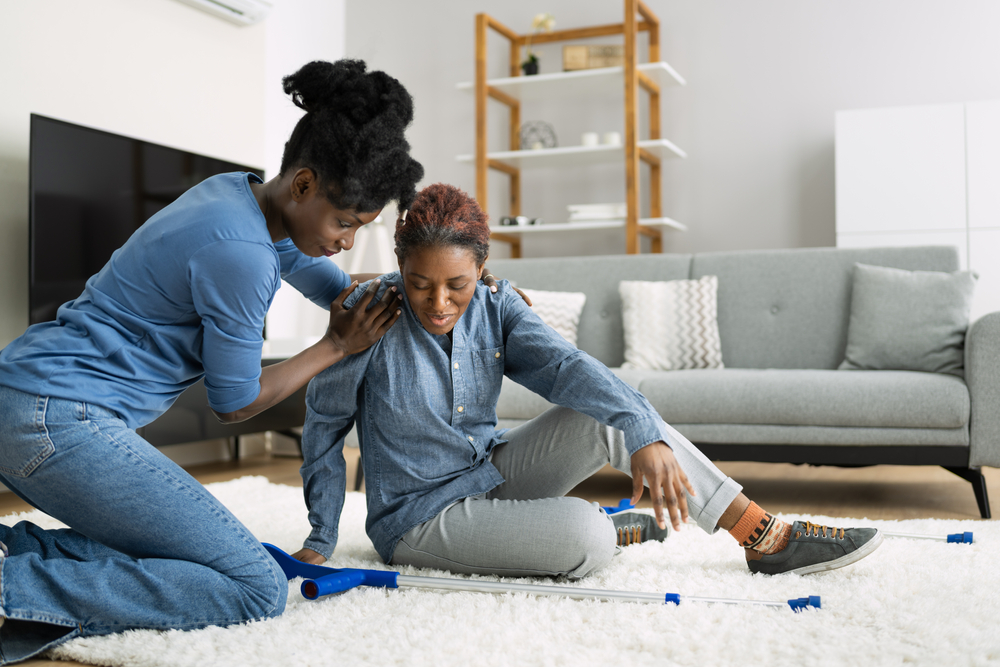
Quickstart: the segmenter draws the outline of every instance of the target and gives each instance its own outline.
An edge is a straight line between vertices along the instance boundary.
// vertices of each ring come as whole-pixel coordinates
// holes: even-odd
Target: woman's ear
[[[311,193],[317,186],[315,173],[312,169],[303,167],[299,169],[293,174],[290,188],[292,199],[297,202],[301,200],[307,193]]]

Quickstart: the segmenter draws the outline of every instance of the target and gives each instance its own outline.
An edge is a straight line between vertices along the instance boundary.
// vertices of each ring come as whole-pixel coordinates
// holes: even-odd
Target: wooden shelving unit
[[[627,254],[640,253],[640,236],[650,237],[652,252],[662,252],[662,235],[665,230],[685,230],[686,226],[662,216],[661,193],[661,160],[686,157],[685,152],[661,136],[660,117],[660,90],[666,86],[686,84],[684,79],[660,58],[659,20],[641,0],[624,0],[624,22],[530,35],[518,34],[483,12],[476,16],[476,80],[456,86],[474,93],[476,113],[476,142],[474,154],[456,156],[459,161],[474,163],[476,170],[476,197],[483,209],[487,210],[489,169],[509,175],[511,197],[509,213],[514,216],[521,214],[521,169],[533,167],[579,167],[591,164],[620,162],[624,166],[627,215],[624,221],[590,222],[513,227],[495,227],[491,238],[511,244],[511,257],[520,257],[522,235],[623,227]],[[623,146],[573,146],[536,150],[520,150],[521,103],[544,99],[613,95],[616,90],[622,91],[625,111]],[[520,76],[523,49],[529,41],[534,45],[609,36],[624,35],[624,66],[528,76]],[[487,144],[487,108],[489,98],[498,101],[509,109],[509,146],[503,151],[489,151]],[[509,77],[487,80],[487,37],[491,29],[510,41]],[[650,167],[649,219],[640,219],[639,165],[644,162]],[[638,136],[639,88],[648,93],[649,138],[641,141]],[[637,63],[637,41],[639,32],[648,32],[648,63]]]

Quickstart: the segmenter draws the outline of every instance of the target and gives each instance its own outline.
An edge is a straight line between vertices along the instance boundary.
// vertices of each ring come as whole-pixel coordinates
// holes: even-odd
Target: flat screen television
[[[264,178],[262,169],[206,156],[38,115],[33,113],[30,120],[29,243],[29,324],[53,320],[60,305],[79,296],[89,278],[100,270],[113,254],[149,217],[169,204],[191,187],[214,174],[236,171],[250,171]]]

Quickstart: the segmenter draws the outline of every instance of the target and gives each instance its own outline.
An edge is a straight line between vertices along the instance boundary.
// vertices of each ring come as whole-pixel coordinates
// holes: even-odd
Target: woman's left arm
[[[662,419],[641,393],[615,376],[604,364],[572,345],[544,323],[514,295],[508,294],[504,303],[503,323],[505,346],[505,372],[510,378],[552,402],[588,415],[604,424],[624,432],[626,447],[632,458],[635,501],[641,495],[642,481],[646,478],[655,499],[666,502],[672,497],[679,500],[670,508],[672,522],[682,515],[678,494],[689,485],[668,444],[668,431]],[[663,520],[663,504],[657,508],[658,522]]]

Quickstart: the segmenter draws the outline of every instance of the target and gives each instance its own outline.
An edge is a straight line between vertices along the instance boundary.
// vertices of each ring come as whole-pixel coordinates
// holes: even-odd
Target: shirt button
[[[468,436],[468,440],[471,442],[475,441],[474,440],[473,436]]]
[[[463,406],[458,406],[457,411],[458,412],[460,413],[463,412],[464,408]]]
[[[500,351],[495,353],[495,358],[499,358],[501,355]]]
[[[453,367],[456,369],[460,368],[459,367],[459,364],[456,362]]]

